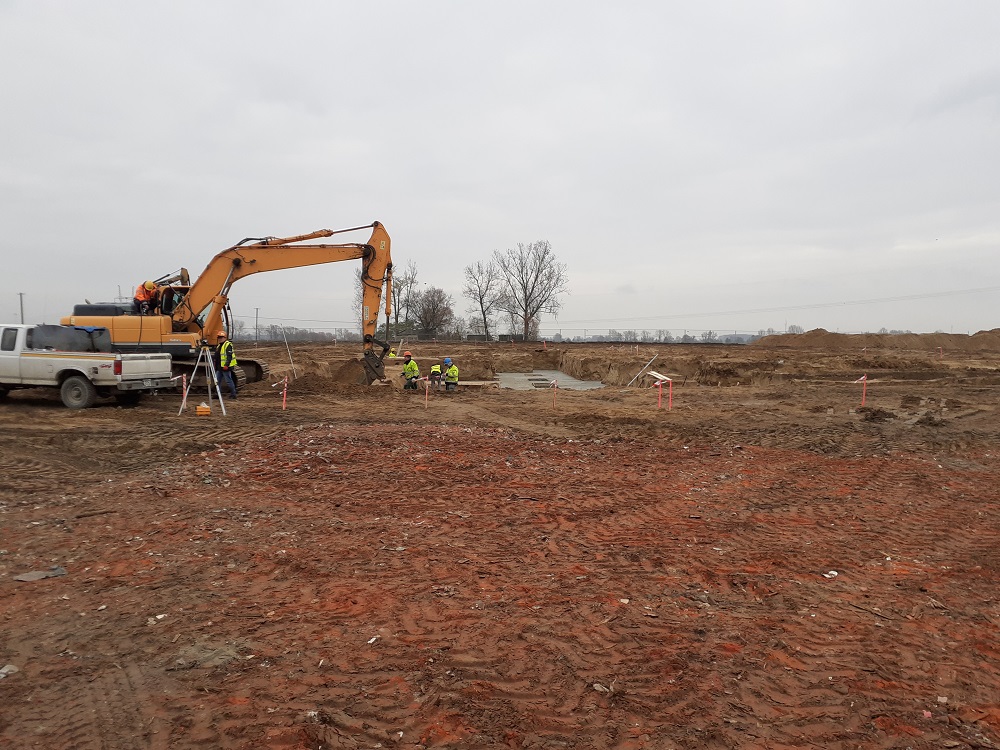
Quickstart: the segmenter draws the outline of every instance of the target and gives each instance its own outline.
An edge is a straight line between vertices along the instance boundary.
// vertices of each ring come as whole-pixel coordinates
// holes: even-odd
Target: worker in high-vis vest
[[[447,369],[446,369],[444,374],[446,391],[456,391],[459,380],[459,369],[453,362],[451,358],[444,358],[444,364]]]
[[[440,390],[442,383],[442,369],[440,364],[436,363],[430,367],[430,372],[429,379],[431,387],[436,390]]]
[[[156,284],[152,281],[148,280],[138,286],[133,297],[133,310],[134,314],[150,314],[154,312],[158,302],[158,292]]]
[[[217,335],[218,342],[217,351],[220,383],[227,385],[231,399],[237,399],[237,392],[233,370],[237,364],[237,359],[235,355],[232,342],[228,340],[227,334],[223,331],[219,331]]]
[[[417,364],[413,359],[410,351],[403,352],[404,362],[402,376],[405,380],[404,389],[413,390],[417,390],[417,382],[420,377],[419,368]]]

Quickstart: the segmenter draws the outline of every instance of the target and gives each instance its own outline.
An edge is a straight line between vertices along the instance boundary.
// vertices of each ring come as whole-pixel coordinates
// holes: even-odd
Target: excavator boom
[[[323,244],[294,244],[301,242],[365,228],[361,227],[337,231],[323,230],[287,238],[272,238],[248,239],[217,254],[171,312],[174,331],[199,332],[204,336],[222,328],[222,315],[233,283],[252,274],[355,259],[362,259],[361,279],[363,286],[362,324],[364,343],[364,363],[370,381],[384,377],[382,359],[389,346],[375,338],[379,313],[382,306],[382,291],[385,284],[385,312],[388,317],[391,311],[391,269],[390,238],[383,225],[375,221],[371,226],[372,233],[367,243]],[[382,345],[382,351],[376,354],[375,344]]]

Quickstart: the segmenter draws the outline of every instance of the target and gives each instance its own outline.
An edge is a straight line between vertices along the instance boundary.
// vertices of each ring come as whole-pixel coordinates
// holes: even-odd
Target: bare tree
[[[495,262],[477,262],[464,268],[465,284],[462,291],[463,295],[472,302],[468,311],[478,319],[475,324],[475,328],[480,330],[489,340],[492,317],[499,308],[503,291],[503,278],[499,268]]]
[[[453,298],[438,287],[429,287],[422,292],[414,293],[413,297],[412,308],[413,317],[421,334],[435,336],[450,325],[454,319],[453,304]]]
[[[464,318],[456,316],[452,323],[452,330],[455,338],[462,339],[467,336],[470,331],[468,323]]]
[[[364,286],[362,269],[355,269],[355,285],[353,297],[354,315],[355,321],[362,336],[364,332],[364,317],[363,313],[364,295]]]
[[[568,283],[565,264],[557,262],[549,241],[537,241],[527,245],[519,243],[516,249],[494,252],[494,260],[502,276],[503,289],[498,306],[513,322],[521,325],[526,340],[530,338],[533,326],[537,336],[540,315],[544,313],[556,314],[561,306],[558,296],[566,292]]]
[[[417,293],[415,289],[417,278],[417,269],[413,260],[409,260],[405,269],[401,271],[394,271],[392,287],[393,329],[399,328],[401,316],[403,321],[409,321]],[[387,331],[387,339],[390,337]]]

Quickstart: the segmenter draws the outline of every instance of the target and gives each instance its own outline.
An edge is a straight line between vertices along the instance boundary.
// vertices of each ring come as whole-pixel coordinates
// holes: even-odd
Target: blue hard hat
[[[452,362],[451,358],[445,358],[444,360],[444,364],[448,365],[452,363]]]

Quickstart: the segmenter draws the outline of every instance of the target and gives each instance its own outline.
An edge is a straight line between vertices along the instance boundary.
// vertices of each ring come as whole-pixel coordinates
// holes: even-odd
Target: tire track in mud
[[[578,442],[529,438],[501,428],[351,424],[294,428],[268,423],[260,435],[178,458],[157,482],[171,500],[157,507],[156,529],[131,527],[124,513],[88,527],[90,537],[109,527],[102,551],[107,583],[143,599],[144,610],[167,611],[183,602],[188,613],[171,621],[178,644],[157,652],[169,664],[185,644],[205,639],[248,644],[238,661],[174,675],[170,696],[149,696],[157,711],[207,745],[231,748],[304,738],[335,747],[366,744],[468,747],[579,745],[595,747],[891,746],[910,731],[951,738],[936,695],[969,705],[987,704],[1000,686],[995,668],[978,669],[997,630],[988,618],[964,608],[995,596],[990,553],[1000,528],[995,473],[987,468],[946,471],[914,458],[841,458],[760,448],[672,448],[635,442]],[[120,723],[129,733],[143,721],[126,705]],[[216,433],[183,429],[184,438],[209,441]],[[138,532],[146,546],[125,548],[120,540]]]
[[[734,694],[744,696],[747,704],[782,706],[783,717],[795,719],[787,732],[769,732],[772,739],[793,744],[811,742],[831,747],[852,746],[837,732],[855,732],[879,726],[878,716],[885,712],[886,684],[903,686],[915,696],[923,695],[927,709],[935,705],[935,698],[927,695],[928,671],[918,665],[933,660],[933,627],[907,627],[909,614],[899,606],[899,575],[933,576],[935,566],[917,558],[929,550],[933,556],[950,557],[965,535],[948,526],[913,524],[913,519],[938,515],[949,502],[929,476],[930,468],[874,462],[850,462],[830,471],[808,470],[808,464],[783,462],[779,468],[786,478],[780,485],[763,476],[764,502],[754,506],[758,558],[775,559],[782,555],[803,562],[802,571],[792,577],[800,591],[794,599],[784,596],[787,615],[777,622],[780,636],[753,654],[773,676],[762,680],[762,670],[749,670]],[[813,551],[793,550],[780,526],[799,525],[819,546]],[[871,657],[873,642],[894,643],[889,649],[918,657],[880,663]],[[886,724],[897,736],[923,733],[909,721]],[[817,493],[826,477],[836,477],[841,487],[826,485],[826,493],[840,493],[841,503]],[[853,507],[879,508],[878,519],[859,517]],[[825,582],[818,574],[831,566],[840,569]],[[958,520],[969,515],[960,508],[949,507]],[[964,479],[969,489],[980,484],[974,476]],[[954,684],[936,688],[941,692],[950,692]],[[910,561],[900,567],[897,554]],[[822,720],[811,724],[810,717]]]
[[[35,745],[42,743],[47,747],[70,747],[82,750],[160,750],[169,746],[166,729],[151,710],[153,702],[148,685],[149,677],[138,663],[123,660],[123,664],[109,664],[84,670],[65,668],[44,672],[42,676],[57,681],[58,689],[45,689],[31,701],[18,703],[21,721],[32,728],[31,742]],[[58,719],[53,718],[53,707],[57,707]]]
[[[599,698],[624,695],[625,686],[619,677],[608,673],[608,654],[614,667],[627,675],[631,700],[645,701],[659,710],[670,688],[660,660],[647,672],[649,658],[635,632],[621,635],[608,628],[606,614],[595,630],[584,635],[559,633],[543,622],[526,628],[517,639],[505,639],[499,651],[494,637],[485,645],[472,637],[482,619],[468,611],[508,609],[562,609],[561,618],[573,618],[573,608],[567,609],[564,592],[554,604],[539,582],[526,581],[521,592],[512,592],[512,600],[485,603],[460,594],[463,588],[475,589],[466,576],[442,585],[448,568],[433,565],[406,571],[407,590],[424,592],[400,609],[412,613],[406,621],[391,621],[376,632],[408,632],[408,643],[418,638],[422,649],[434,654],[451,669],[423,670],[422,706],[430,699],[440,711],[462,711],[465,723],[447,722],[436,712],[417,717],[406,707],[378,702],[376,714],[354,702],[351,724],[342,715],[334,721],[341,731],[387,717],[423,738],[435,730],[454,739],[474,730],[502,706],[514,727],[530,715],[537,730],[523,738],[527,741],[569,741],[574,737],[591,736],[591,730],[571,717],[579,710],[598,710]],[[556,513],[535,510],[534,498],[522,502],[523,510],[506,529],[507,538],[478,539],[473,553],[480,559],[476,571],[488,566],[494,575],[544,563],[544,556],[570,556],[563,564],[579,565],[583,553],[615,546],[635,537],[626,527],[636,521],[612,522],[584,540],[575,539],[576,524],[568,516],[588,513],[597,515],[614,500],[597,496],[592,500]],[[456,516],[448,503],[424,503],[420,518],[436,520],[420,540],[428,549],[444,543],[463,550],[474,547],[463,540],[465,519],[479,514],[464,510]],[[604,554],[608,580],[624,574],[636,563],[634,554]],[[689,682],[673,687],[685,721],[696,709],[691,687],[700,682],[688,676]],[[339,669],[337,690],[345,695],[360,681],[357,663]],[[531,536],[544,553],[510,555],[509,542]],[[495,678],[508,672],[510,663],[542,665],[531,675],[511,674],[498,684]],[[388,583],[359,596],[363,600],[387,599]],[[394,667],[392,658],[383,657],[381,670],[406,671],[406,658]],[[593,739],[614,747],[602,725],[593,728]],[[683,651],[663,659],[675,672],[683,662]],[[360,684],[378,686],[378,672],[366,676],[362,669]],[[405,511],[404,503],[388,503],[387,515]],[[444,604],[461,601],[467,606],[442,613]],[[394,569],[402,554],[376,565]],[[650,642],[662,640],[662,633],[648,627]],[[592,592],[580,592],[588,599],[603,600],[608,596]],[[468,624],[469,637],[454,632],[463,622]],[[660,511],[646,524],[655,527],[663,521]],[[466,698],[458,702],[448,697],[456,690]],[[708,693],[699,689],[701,704],[709,701]],[[489,684],[489,700],[483,703],[484,684]],[[421,482],[424,489],[437,487],[436,481]],[[331,740],[329,729],[313,735]],[[646,630],[632,622],[629,630]],[[598,684],[607,690],[603,694],[592,685]],[[554,574],[538,573],[542,579]]]
[[[114,431],[98,427],[76,428],[71,431],[27,425],[7,426],[0,436],[0,497],[16,491],[17,495],[61,492],[82,482],[99,483],[108,475],[146,471],[151,468],[168,466],[182,460],[186,455],[214,448],[221,442],[244,442],[278,435],[286,428],[276,425],[262,428],[258,425],[236,423],[221,436],[216,426],[192,427],[188,425],[167,423],[156,427],[155,432],[146,426],[128,426],[116,425]]]

